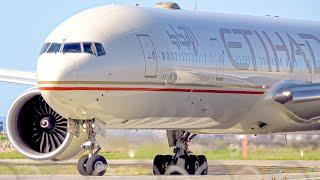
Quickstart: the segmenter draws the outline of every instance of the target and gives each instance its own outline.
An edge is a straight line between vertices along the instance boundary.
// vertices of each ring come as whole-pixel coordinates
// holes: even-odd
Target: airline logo
[[[266,59],[268,64],[268,70],[272,72],[271,63],[271,56],[274,59],[277,73],[280,71],[279,53],[285,53],[286,59],[289,61],[285,63],[287,63],[290,69],[290,73],[294,71],[294,66],[297,56],[301,56],[304,60],[308,71],[312,73],[312,67],[311,63],[313,63],[313,69],[315,73],[320,73],[320,67],[319,62],[316,61],[315,47],[314,42],[318,43],[320,46],[320,41],[315,35],[311,34],[299,33],[294,36],[287,33],[284,35],[282,35],[278,32],[274,32],[273,36],[275,36],[275,38],[270,38],[270,33],[263,31],[259,32],[255,30],[239,29],[234,29],[220,28],[219,33],[229,58],[232,64],[236,69],[245,70],[249,70],[249,64],[244,63],[240,63],[236,61],[231,52],[232,49],[239,49],[244,48],[244,44],[239,41],[228,41],[227,38],[232,38],[232,36],[242,36],[245,41],[248,48],[251,54],[252,60],[253,70],[257,71],[257,63],[256,53],[252,42],[254,38],[260,43],[264,50]],[[280,43],[274,43],[276,37]],[[304,41],[305,44],[299,44],[298,41]],[[307,47],[304,50],[301,46],[303,45]],[[311,59],[306,56],[310,53]]]
[[[188,50],[192,50],[197,57],[198,53],[198,50],[199,46],[198,41],[194,34],[189,27],[188,27],[184,25],[179,25],[175,26],[169,25],[170,29],[166,30],[166,32],[168,36],[171,41],[172,45],[176,46],[180,51],[183,47],[184,47],[188,49]]]
[[[240,70],[248,70],[251,65],[253,71],[258,71],[257,62],[257,51],[263,48],[267,65],[268,72],[274,71],[279,72],[282,64],[286,64],[290,73],[294,72],[295,64],[298,58],[299,57],[303,59],[307,70],[309,73],[314,72],[320,74],[320,62],[317,61],[317,50],[320,51],[320,40],[316,35],[304,33],[299,33],[295,34],[274,32],[273,33],[262,31],[244,29],[222,28],[219,29],[219,34],[229,59],[234,68]],[[186,48],[192,52],[197,56],[199,55],[199,43],[194,33],[191,28],[185,25],[169,25],[166,32],[173,46],[180,50]],[[236,49],[245,49],[250,52],[251,62],[248,63],[240,62],[234,57],[232,51]],[[239,39],[239,37],[243,37],[243,41],[234,41],[234,39]],[[285,57],[286,62],[285,63],[281,57]],[[258,44],[262,47],[253,47]],[[273,70],[272,63],[275,66]]]

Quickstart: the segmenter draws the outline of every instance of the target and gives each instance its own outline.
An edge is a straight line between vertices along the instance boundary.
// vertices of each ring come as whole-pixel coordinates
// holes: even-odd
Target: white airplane
[[[158,3],[154,9],[135,6],[111,5],[86,10],[68,19],[54,30],[46,39],[38,61],[36,74],[6,70],[1,71],[1,81],[35,85],[26,91],[12,104],[7,117],[7,130],[10,141],[17,150],[29,158],[37,160],[63,160],[73,157],[83,150],[87,150],[88,154],[80,158],[77,168],[81,175],[103,175],[106,171],[107,161],[99,153],[100,147],[95,139],[96,135],[104,135],[105,129],[152,129],[167,130],[169,146],[174,148],[173,155],[157,155],[154,160],[154,174],[175,174],[180,172],[169,169],[175,165],[189,174],[207,174],[208,167],[205,156],[192,155],[188,148],[189,141],[197,134],[255,134],[284,133],[320,130],[320,80],[320,22],[284,19],[277,17],[259,17],[198,12],[182,10],[174,3]]]

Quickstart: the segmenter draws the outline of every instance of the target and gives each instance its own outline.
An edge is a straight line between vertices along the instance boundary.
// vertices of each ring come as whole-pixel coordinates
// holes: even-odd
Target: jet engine
[[[19,97],[15,101],[10,108],[7,117],[7,132],[10,141],[17,150],[28,158],[36,160],[63,160],[68,159],[78,154],[81,150],[81,146],[86,139],[87,141],[87,134],[83,132],[77,137],[68,132],[68,120],[63,117],[53,110],[46,102],[41,95],[39,90],[36,88],[28,90]]]

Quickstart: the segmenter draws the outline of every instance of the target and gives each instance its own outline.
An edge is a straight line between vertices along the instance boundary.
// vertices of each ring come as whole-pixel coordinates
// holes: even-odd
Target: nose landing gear
[[[105,173],[107,169],[107,163],[106,159],[102,156],[98,154],[101,149],[100,145],[95,141],[96,133],[94,130],[94,120],[89,120],[91,121],[85,121],[83,125],[84,128],[88,134],[88,139],[82,146],[83,149],[88,151],[88,155],[84,155],[78,160],[77,169],[79,173],[80,174],[86,176],[103,176]]]
[[[188,148],[190,141],[197,135],[185,131],[171,130],[167,131],[168,141],[170,147],[175,147],[173,151],[175,155],[158,155],[154,158],[153,167],[153,173],[156,175],[207,175],[208,170],[208,166],[206,156],[202,155],[197,156],[192,154],[192,153]]]

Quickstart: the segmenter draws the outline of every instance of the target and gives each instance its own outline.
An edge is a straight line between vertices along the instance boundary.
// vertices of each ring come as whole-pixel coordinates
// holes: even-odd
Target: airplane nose
[[[76,62],[76,58],[69,57],[65,56],[62,54],[43,54],[43,55],[39,57],[37,67],[37,73],[38,83],[42,85],[45,81],[48,84],[58,84],[63,82],[64,81],[76,81],[77,79],[77,71],[78,71]]]
[[[77,81],[77,74],[78,70],[77,63],[77,58],[74,56],[67,56],[63,54],[57,54],[44,54],[39,57],[37,67],[37,72],[38,86],[40,90],[42,96],[49,105],[52,108],[56,111],[61,115],[65,117],[68,117],[71,110],[65,108],[67,103],[72,103],[71,99],[73,98],[74,92],[72,91],[65,91],[63,90],[66,85],[66,83],[73,82]]]

